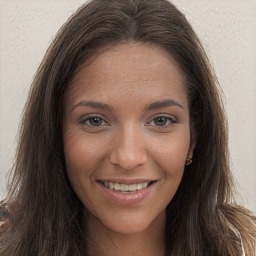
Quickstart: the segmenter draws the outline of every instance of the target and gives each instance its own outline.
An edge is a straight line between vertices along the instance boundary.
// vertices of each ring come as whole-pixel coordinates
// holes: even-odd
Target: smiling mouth
[[[103,181],[99,181],[103,186],[111,190],[116,192],[127,193],[134,193],[138,191],[142,190],[148,187],[153,183],[156,181],[143,182],[141,183],[128,184],[113,182]]]

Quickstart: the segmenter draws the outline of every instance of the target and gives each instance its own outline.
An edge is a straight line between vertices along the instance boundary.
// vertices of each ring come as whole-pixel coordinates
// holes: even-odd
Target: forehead
[[[116,97],[118,95],[119,97],[134,98],[138,97],[145,100],[148,98],[155,98],[155,100],[168,96],[181,98],[187,102],[187,93],[186,93],[184,77],[182,72],[174,58],[167,52],[158,46],[134,42],[129,43],[119,44],[108,48],[93,58],[93,60],[86,62],[82,65],[70,84],[70,88],[67,94],[67,98],[72,101],[82,97],[98,97],[105,100]]]

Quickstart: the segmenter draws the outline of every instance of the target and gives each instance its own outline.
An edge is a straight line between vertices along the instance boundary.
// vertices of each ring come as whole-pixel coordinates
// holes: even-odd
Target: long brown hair
[[[201,255],[241,255],[243,247],[246,255],[255,256],[255,219],[248,210],[233,204],[233,185],[228,160],[227,134],[225,118],[219,94],[218,82],[199,40],[183,14],[172,4],[166,0],[94,0],[80,8],[62,27],[47,52],[36,74],[25,109],[20,131],[20,138],[9,192],[5,201],[10,213],[10,219],[0,234],[0,254],[4,256],[51,255],[61,256],[72,255],[86,255],[86,231],[82,230],[82,205],[70,185],[66,174],[62,140],[62,116],[63,98],[71,79],[84,61],[94,56],[101,50],[108,46],[129,41],[136,41],[160,46],[174,57],[184,73],[189,99],[191,123],[197,134],[197,142],[194,152],[193,163],[185,168],[184,175],[178,190],[167,208],[166,239],[166,254],[175,256],[188,255],[196,256]]]

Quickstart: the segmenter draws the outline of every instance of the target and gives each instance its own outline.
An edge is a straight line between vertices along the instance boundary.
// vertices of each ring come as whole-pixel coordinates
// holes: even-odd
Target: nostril
[[[145,153],[143,152],[127,152],[119,150],[119,151],[112,152],[111,156],[110,157],[110,162],[113,164],[118,165],[125,169],[132,169],[139,165],[141,165],[145,163],[147,158]]]
[[[147,157],[145,147],[143,140],[143,134],[135,128],[135,124],[129,124],[125,126],[125,128],[120,130],[116,135],[115,139],[113,140],[112,149],[110,157],[110,163],[121,166],[124,169],[132,169],[139,165],[145,164]]]

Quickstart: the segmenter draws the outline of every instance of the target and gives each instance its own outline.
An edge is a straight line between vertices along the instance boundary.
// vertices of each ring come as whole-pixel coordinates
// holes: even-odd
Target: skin
[[[90,243],[88,243],[89,253],[93,255],[164,255],[164,243],[165,209],[174,196],[181,181],[187,157],[192,157],[194,146],[190,143],[191,137],[188,100],[182,72],[173,57],[157,46],[132,42],[113,46],[97,55],[93,61],[84,64],[79,70],[75,76],[66,95],[64,106],[63,137],[67,171],[72,186],[85,208],[85,225]],[[124,204],[111,200],[104,192],[97,180],[111,180],[112,179],[140,179],[155,180],[154,186],[149,195],[138,203]],[[84,103],[89,101],[97,102],[109,107],[103,109],[98,106]],[[172,103],[152,106],[148,109],[149,104],[168,100]]]

